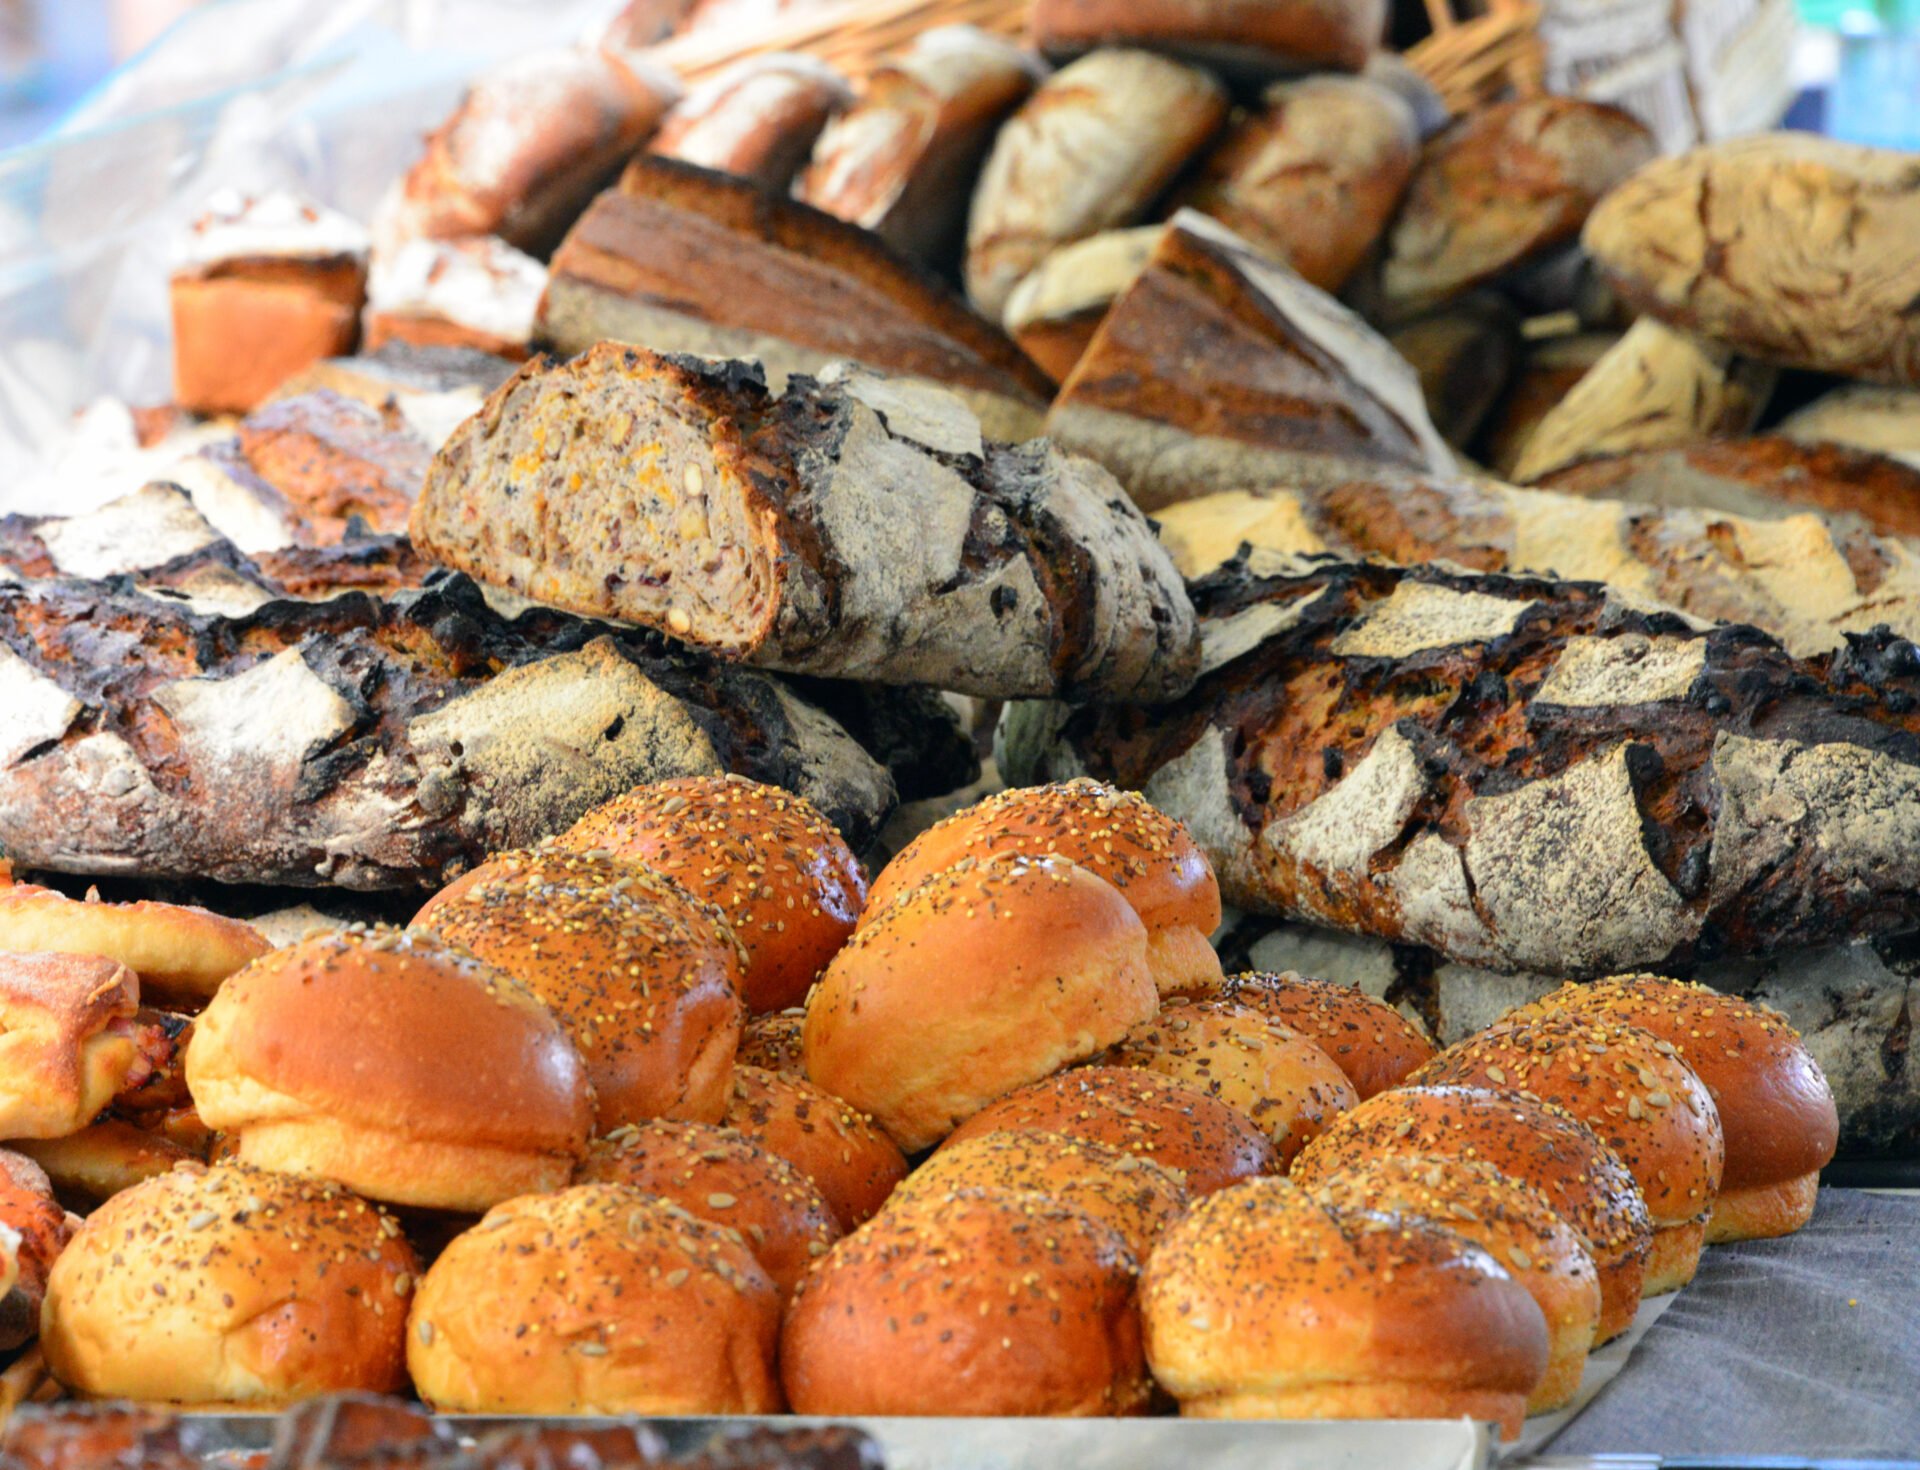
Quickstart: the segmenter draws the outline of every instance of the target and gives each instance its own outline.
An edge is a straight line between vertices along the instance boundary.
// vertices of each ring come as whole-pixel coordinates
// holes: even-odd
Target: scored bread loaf
[[[810,674],[936,687],[999,698],[1054,692],[1164,698],[1191,682],[1197,651],[1190,607],[1178,576],[1144,520],[1106,473],[1043,442],[1011,447],[982,439],[979,422],[952,394],[851,369],[823,382],[795,376],[776,400],[754,365],[662,357],[608,343],[566,364],[534,363],[503,387],[440,453],[413,521],[412,538],[426,555],[546,602],[643,623],[730,658]]]
[[[1920,467],[1920,390],[1855,383],[1836,388],[1785,417],[1777,427],[1777,432],[1800,443],[1831,443],[1886,454]]]
[[[830,117],[852,99],[845,79],[819,59],[794,53],[775,53],[747,58],[689,93],[669,110],[647,148],[656,155],[741,177],[778,194],[789,189]]]
[[[1063,383],[1070,375],[1114,301],[1135,281],[1150,259],[1163,231],[1157,224],[1101,232],[1053,250],[1021,280],[1008,299],[1002,321],[1017,343],[1045,370]]]
[[[1489,290],[1462,297],[1433,313],[1404,322],[1387,333],[1391,346],[1415,369],[1432,422],[1450,446],[1463,447],[1471,443],[1477,431],[1501,403],[1524,352],[1519,312],[1500,295]]]
[[[1541,422],[1556,409],[1593,366],[1610,352],[1623,334],[1612,331],[1581,331],[1528,342],[1523,356],[1476,443],[1477,458],[1502,478],[1512,480],[1518,457]]]
[[[1382,40],[1388,8],[1384,0],[1037,0],[1031,8],[1031,26],[1036,42],[1050,52],[1073,52],[1095,46],[1137,45],[1172,51],[1237,74],[1270,74],[1275,71],[1360,71]]]
[[[366,347],[373,351],[392,341],[421,347],[464,348],[517,360],[527,357],[538,303],[547,282],[543,265],[494,236],[477,236],[451,240],[411,240],[395,251],[376,254],[371,271],[364,326]]]
[[[1186,825],[1214,863],[1227,903],[1432,947],[1451,959],[1493,970],[1579,975],[1907,930],[1920,918],[1920,685],[1910,643],[1883,629],[1854,637],[1837,653],[1799,660],[1750,627],[1702,629],[1673,613],[1639,611],[1602,585],[1359,564],[1285,562],[1268,572],[1239,564],[1197,585],[1207,671],[1189,696],[1154,709],[1015,705],[1002,729],[1002,773],[1017,782],[1087,773],[1132,788]]]

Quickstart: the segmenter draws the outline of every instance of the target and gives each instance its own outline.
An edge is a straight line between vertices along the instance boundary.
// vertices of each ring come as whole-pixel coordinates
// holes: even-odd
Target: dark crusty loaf
[[[1235,566],[1195,587],[1205,627],[1207,673],[1188,697],[1159,707],[1014,705],[1003,733],[1002,772],[1016,783],[1086,772],[1134,788],[1186,825],[1214,862],[1228,902],[1432,948],[1482,968],[1588,975],[1920,927],[1920,663],[1912,644],[1883,630],[1853,638],[1837,653],[1799,660],[1751,628],[1700,629],[1674,614],[1638,612],[1598,584],[1289,560],[1268,575]]]
[[[608,343],[565,364],[534,363],[511,381],[440,452],[412,522],[413,541],[425,555],[556,606],[640,622],[731,658],[806,674],[941,688],[999,698],[1045,694],[1162,697],[1187,687],[1198,655],[1190,604],[1173,565],[1110,475],[1044,441],[1016,447],[983,439],[978,422],[957,397],[931,387],[850,369],[826,382],[795,376],[776,400],[752,365],[662,357]]]
[[[647,148],[654,154],[745,178],[765,189],[783,193],[789,189],[831,116],[851,101],[851,91],[844,78],[819,59],[792,53],[774,53],[745,59],[690,93],[669,110]]]
[[[536,332],[548,346],[575,354],[606,340],[706,356],[758,358],[776,390],[789,373],[813,373],[842,358],[943,385],[965,398],[994,438],[1024,438],[1036,431],[1053,384],[997,328],[977,316],[940,281],[895,254],[870,233],[803,205],[774,198],[742,180],[662,159],[642,156],[585,213],[555,256]]]
[[[1604,357],[1619,340],[1621,334],[1608,331],[1579,332],[1530,342],[1502,398],[1483,427],[1476,458],[1503,478],[1512,479],[1515,463],[1539,424],[1554,411],[1597,361]]]
[[[1382,40],[1388,8],[1384,0],[1034,0],[1030,22],[1036,41],[1048,51],[1070,52],[1102,45],[1137,45],[1169,50],[1236,72],[1256,74],[1283,71],[1360,70]]]
[[[1524,353],[1520,316],[1500,294],[1489,290],[1464,296],[1435,312],[1405,322],[1388,332],[1389,343],[1416,370],[1432,422],[1450,445],[1464,449],[1503,398]]]

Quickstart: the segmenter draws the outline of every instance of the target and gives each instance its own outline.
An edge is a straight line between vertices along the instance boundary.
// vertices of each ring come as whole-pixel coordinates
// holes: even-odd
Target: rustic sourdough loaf
[[[1450,446],[1464,449],[1503,399],[1524,352],[1520,316],[1513,306],[1497,293],[1489,290],[1463,296],[1434,312],[1399,324],[1387,334],[1391,346],[1415,369],[1432,422]]]
[[[1160,240],[1164,228],[1156,224],[1106,231],[1054,249],[1021,281],[1008,298],[1003,324],[1025,352],[1060,382],[1067,380],[1114,301],[1138,278]]]
[[[1850,383],[1831,391],[1782,419],[1776,431],[1801,443],[1831,443],[1886,454],[1920,467],[1920,389]]]
[[[775,53],[747,58],[689,93],[669,110],[648,146],[650,153],[741,177],[777,194],[787,192],[830,118],[852,99],[845,79],[819,59],[794,53]]]
[[[1361,70],[1382,40],[1387,12],[1386,0],[1035,0],[1030,22],[1036,42],[1049,52],[1072,52],[1103,45],[1136,45],[1175,52],[1235,73],[1258,75],[1282,71]]]

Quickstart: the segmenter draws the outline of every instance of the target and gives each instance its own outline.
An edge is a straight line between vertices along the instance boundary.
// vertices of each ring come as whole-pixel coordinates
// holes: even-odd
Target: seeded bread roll
[[[1225,978],[1216,984],[1192,987],[1187,993],[1196,997],[1224,1001],[1256,1011],[1315,1042],[1346,1075],[1360,1101],[1403,1082],[1407,1076],[1437,1052],[1427,1032],[1393,1007],[1353,986],[1292,973],[1248,972]]]
[[[410,1317],[406,1360],[421,1398],[443,1412],[557,1415],[772,1413],[783,1407],[774,1362],[781,1316],[781,1295],[738,1235],[696,1218],[674,1204],[616,1184],[585,1184],[550,1194],[530,1194],[499,1205],[448,1247],[422,1280]]]
[[[753,1067],[802,1080],[806,1079],[803,1050],[805,1012],[803,1006],[750,1017],[743,1031],[736,1057],[736,1065]]]
[[[271,951],[272,945],[252,927],[199,908],[145,901],[119,904],[72,900],[50,889],[16,882],[0,890],[0,952],[46,952],[101,957],[118,962],[139,976],[139,991],[150,1003],[195,1006],[211,998],[225,979],[251,961]]]
[[[56,1379],[85,1396],[259,1409],[344,1389],[397,1394],[407,1385],[402,1343],[417,1261],[393,1218],[336,1186],[227,1164],[209,1169],[194,1165],[171,1171],[114,1197],[88,1218],[52,1271],[43,1317],[42,1349]]]
[[[111,959],[83,955],[0,952],[0,1137],[11,1139],[59,1138],[84,1128],[126,1084],[141,1058],[134,1023],[139,1001],[139,983],[133,971]]]
[[[877,1213],[898,1183],[908,1175],[908,1163],[897,1145],[865,1114],[810,1082],[748,1066],[736,1066],[723,1124],[746,1135],[771,1152],[791,1162],[822,1191],[842,1228],[850,1231]]]
[[[1028,1194],[967,1190],[919,1200],[885,1212],[837,1246],[799,1288],[781,1336],[782,1375],[795,1412],[817,1414],[1085,1417],[1140,1412],[1150,1393],[1135,1306],[1136,1261],[1117,1232],[1066,1204]]]
[[[668,111],[647,148],[653,154],[740,177],[776,194],[787,193],[829,119],[853,99],[845,78],[821,60],[796,53],[770,53],[746,58],[688,93]]]
[[[1093,46],[1138,45],[1173,51],[1236,73],[1270,74],[1276,71],[1358,71],[1381,43],[1387,17],[1386,0],[1035,0],[1030,23],[1036,43],[1048,51],[1074,52]]]

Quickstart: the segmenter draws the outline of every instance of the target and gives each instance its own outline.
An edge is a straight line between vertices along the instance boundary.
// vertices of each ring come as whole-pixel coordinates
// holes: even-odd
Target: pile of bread
[[[634,790],[538,848],[502,854],[431,898],[407,927],[322,932],[281,948],[201,911],[80,901],[18,883],[0,891],[7,1092],[0,1127],[88,1216],[65,1225],[21,1158],[6,1240],[54,1378],[75,1394],[191,1406],[273,1406],[337,1391],[414,1392],[435,1409],[486,1413],[1135,1414],[1307,1417],[1478,1415],[1506,1426],[1573,1397],[1589,1349],[1626,1329],[1640,1300],[1690,1280],[1704,1243],[1785,1234],[1808,1219],[1837,1125],[1821,1073],[1777,1017],[1701,987],[1641,975],[1568,988],[1445,1052],[1385,1001],[1296,975],[1224,975],[1207,937],[1221,917],[1215,876],[1187,833],[1136,796],[1088,780],[1004,792],[927,830],[872,879],[806,801],[738,778],[697,778]]]

